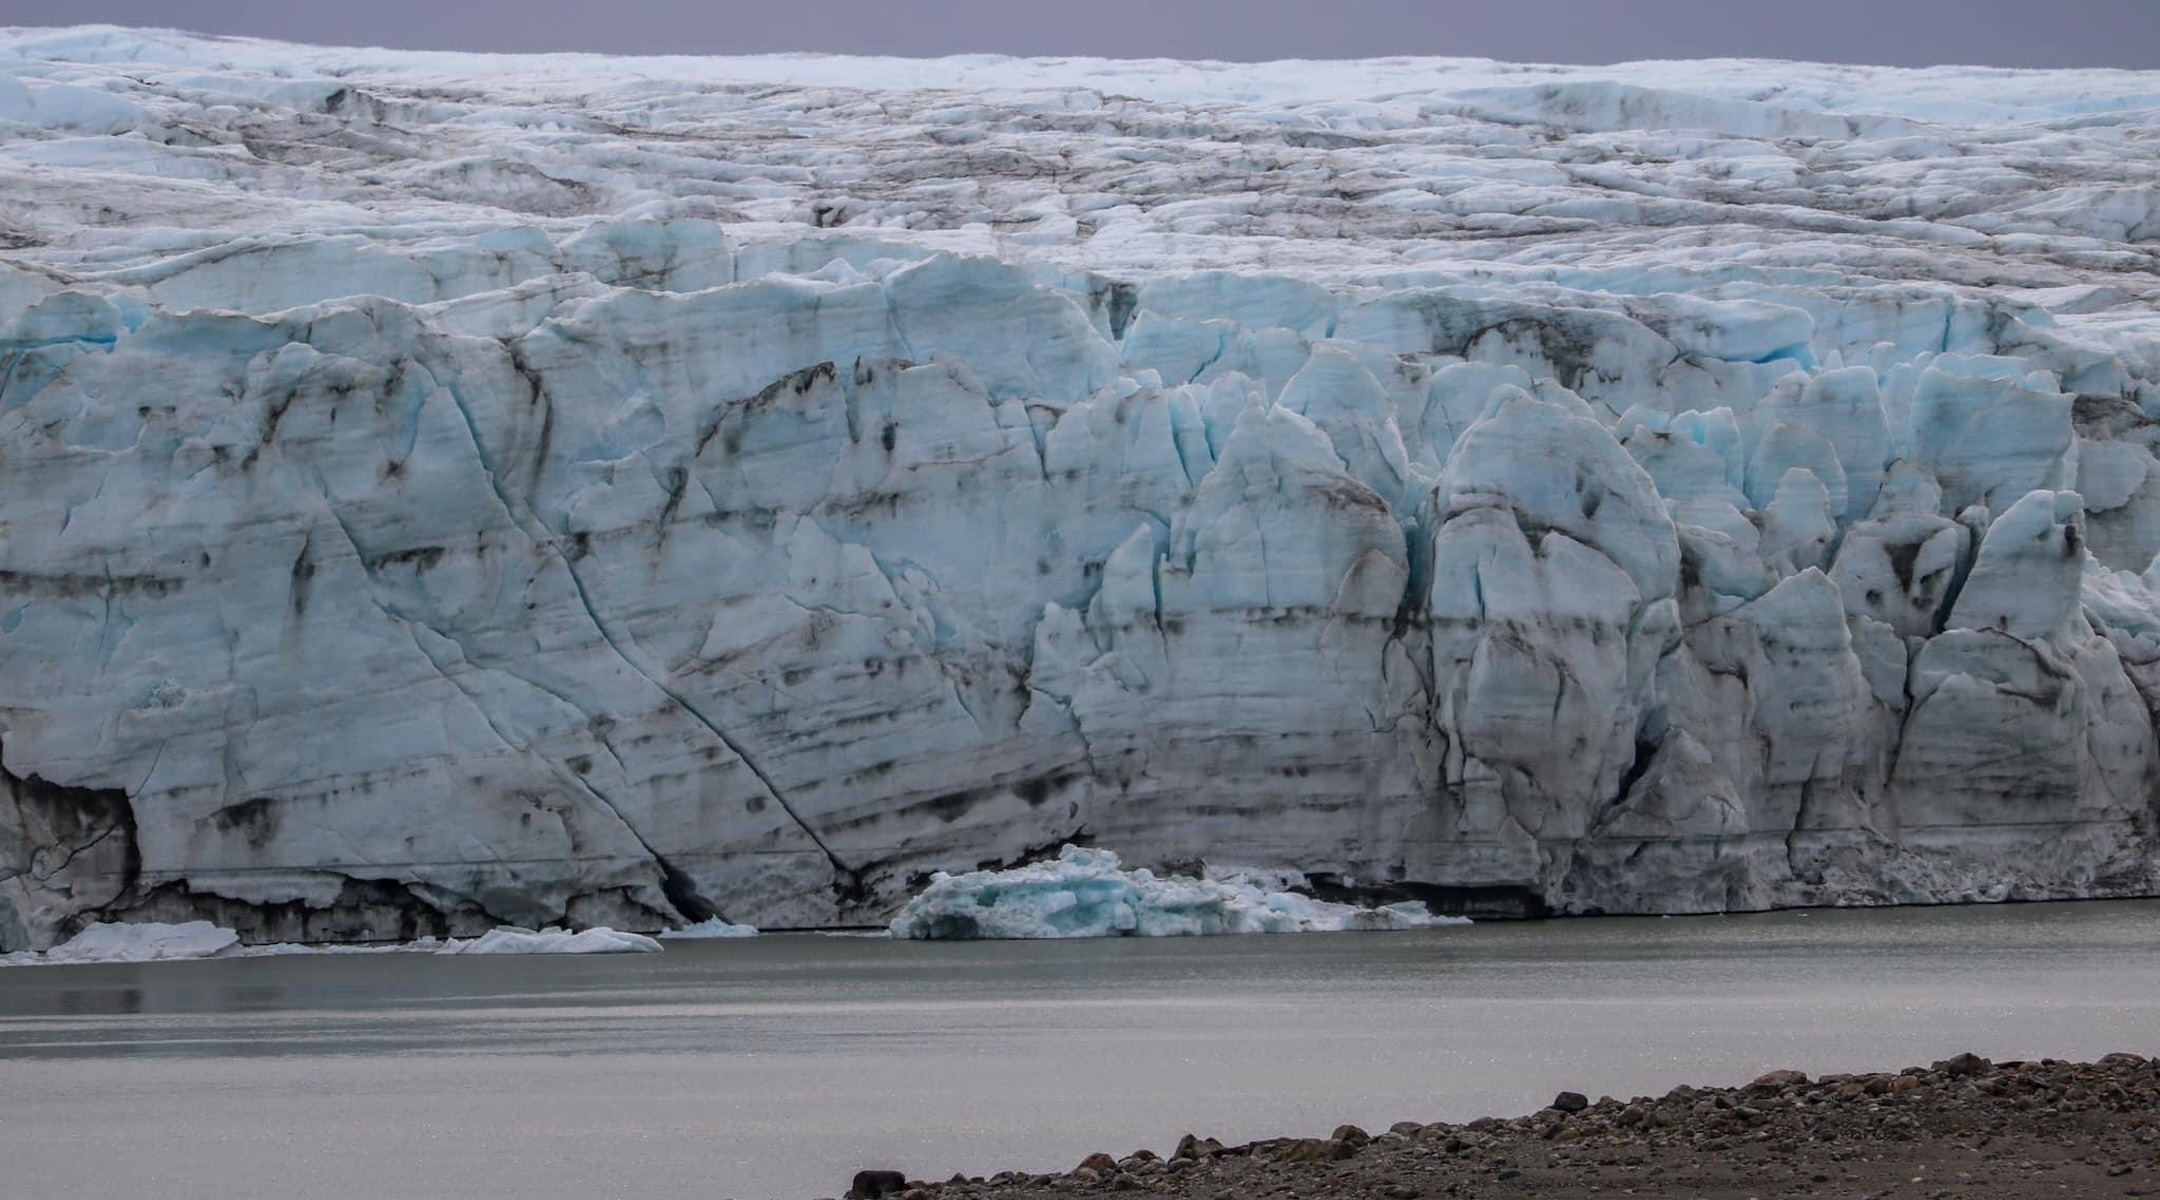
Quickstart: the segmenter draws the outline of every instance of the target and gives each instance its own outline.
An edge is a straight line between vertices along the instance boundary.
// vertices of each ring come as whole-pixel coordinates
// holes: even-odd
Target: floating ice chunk
[[[0,955],[0,966],[54,965],[88,963],[133,963],[210,958],[277,957],[298,955],[378,953],[496,954],[574,954],[658,952],[664,948],[654,938],[600,927],[572,933],[556,928],[533,931],[505,925],[470,940],[425,938],[394,944],[361,946],[282,943],[240,947],[237,932],[202,920],[178,924],[91,924],[69,942],[42,953],[28,952]],[[757,929],[714,920],[673,932],[668,937],[741,937],[757,935]]]
[[[642,953],[659,952],[664,948],[654,938],[599,927],[571,933],[555,927],[535,931],[503,925],[473,940],[450,939],[435,953],[451,955],[564,954]]]
[[[1263,877],[1258,871],[1235,879],[1158,877],[1148,870],[1123,871],[1114,852],[1067,845],[1056,860],[999,871],[979,871],[957,876],[939,872],[891,923],[892,937],[918,939],[1020,939],[1392,930],[1469,923],[1465,918],[1435,916],[1417,901],[1371,908],[1321,901],[1286,891],[1267,891],[1243,879]]]
[[[238,944],[238,933],[204,920],[179,924],[145,923],[129,924],[100,922],[87,926],[71,940],[41,954],[29,952],[0,956],[0,965],[48,965],[102,963],[132,963],[209,958]]]
[[[745,938],[758,936],[760,931],[757,927],[745,924],[733,924],[717,916],[707,920],[664,932],[657,936],[662,940],[704,940]]]
[[[444,946],[445,942],[431,935],[411,941],[376,944],[338,944],[270,943],[248,946],[238,946],[219,956],[227,958],[287,957],[291,956],[419,953],[437,953]]]

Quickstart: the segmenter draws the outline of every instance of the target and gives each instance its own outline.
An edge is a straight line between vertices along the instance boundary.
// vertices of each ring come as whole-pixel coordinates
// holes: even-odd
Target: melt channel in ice
[[[1243,878],[1157,877],[1150,869],[1123,870],[1115,852],[1066,845],[1055,860],[1003,870],[971,872],[957,876],[939,872],[890,924],[892,937],[912,939],[1050,939],[1119,936],[1187,936],[1225,934],[1400,930],[1471,923],[1465,918],[1433,915],[1420,901],[1371,908],[1322,901],[1287,891],[1269,891]]]

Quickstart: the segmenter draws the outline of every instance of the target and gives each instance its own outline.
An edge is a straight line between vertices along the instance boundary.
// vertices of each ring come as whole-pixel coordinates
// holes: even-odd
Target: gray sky
[[[1738,56],[1912,65],[1971,63],[2010,66],[2160,67],[2160,0],[1054,0],[526,0],[509,4],[466,0],[368,0],[350,4],[295,0],[0,0],[0,24],[39,25],[108,22],[336,44],[516,51],[570,49],[615,53],[750,53],[798,50],[919,56],[964,52],[1251,59],[1436,54],[1554,62],[1605,62],[1644,58]]]

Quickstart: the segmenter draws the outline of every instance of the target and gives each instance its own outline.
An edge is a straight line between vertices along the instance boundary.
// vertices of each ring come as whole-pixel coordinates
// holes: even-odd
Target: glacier
[[[2160,72],[1903,70],[1748,61],[1558,67],[1431,59],[1254,64],[1103,60],[507,57],[320,48],[90,26],[0,30],[0,952],[44,950],[99,922],[209,922],[251,943],[471,938],[499,926],[880,928],[937,874],[1014,868],[1075,842],[1166,873],[1203,860],[1301,872],[1322,890],[1469,912],[1640,913],[2153,894],[2160,687]]]

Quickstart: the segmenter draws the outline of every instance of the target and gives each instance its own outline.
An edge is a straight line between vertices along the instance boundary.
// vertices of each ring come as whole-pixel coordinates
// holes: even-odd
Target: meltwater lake
[[[1816,1073],[1921,1064],[1966,1049],[2000,1059],[2160,1050],[2160,901],[1490,924],[1415,932],[1036,943],[913,943],[808,935],[672,945],[664,955],[510,958],[324,956],[0,970],[0,1152],[12,1194],[183,1198],[594,1197],[672,1195],[803,1200],[840,1194],[859,1167],[893,1167],[918,1177],[1069,1168],[1090,1151],[1168,1150],[1186,1130],[1231,1140],[1534,1110],[1563,1088],[1626,1096],[1688,1083],[1733,1083],[1787,1065]]]

